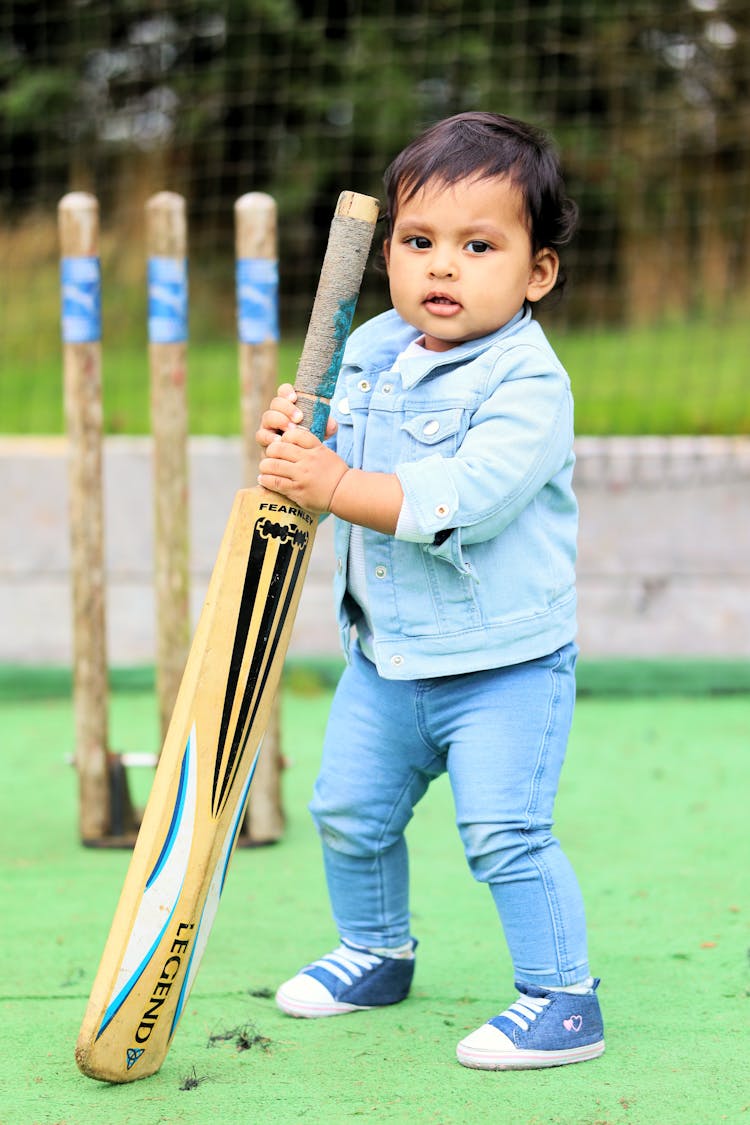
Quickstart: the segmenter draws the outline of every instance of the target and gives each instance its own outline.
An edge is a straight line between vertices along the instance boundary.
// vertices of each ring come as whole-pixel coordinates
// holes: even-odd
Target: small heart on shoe
[[[581,1029],[583,1021],[581,1015],[577,1014],[568,1018],[563,1021],[563,1025],[566,1030],[577,1032]]]

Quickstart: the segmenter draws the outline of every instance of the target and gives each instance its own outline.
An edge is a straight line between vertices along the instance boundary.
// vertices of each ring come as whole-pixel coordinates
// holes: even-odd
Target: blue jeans
[[[337,687],[328,722],[321,767],[310,808],[322,841],[326,876],[333,914],[341,937],[368,947],[395,947],[409,940],[409,869],[404,831],[429,783],[447,770],[453,792],[458,828],[473,877],[489,886],[503,926],[517,980],[546,987],[579,983],[589,975],[583,902],[575,874],[551,831],[552,811],[574,708],[576,647],[572,642],[549,656],[518,665],[455,676],[415,681],[385,681],[357,648]]]

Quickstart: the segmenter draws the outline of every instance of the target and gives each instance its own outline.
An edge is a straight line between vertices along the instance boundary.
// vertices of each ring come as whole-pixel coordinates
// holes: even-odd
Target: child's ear
[[[544,248],[538,252],[533,261],[526,293],[526,298],[531,302],[538,301],[552,290],[556,282],[559,270],[559,258],[557,252],[550,248]]]
[[[390,238],[386,238],[383,242],[382,247],[382,251],[384,259],[386,269],[387,273],[389,269],[390,255],[390,248],[391,242]]]

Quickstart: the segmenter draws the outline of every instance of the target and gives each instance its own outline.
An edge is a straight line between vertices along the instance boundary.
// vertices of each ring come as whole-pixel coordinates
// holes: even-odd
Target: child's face
[[[554,287],[559,263],[556,252],[547,248],[533,256],[521,191],[505,176],[482,179],[465,179],[449,187],[432,180],[407,202],[399,201],[393,231],[384,248],[393,305],[402,318],[423,333],[425,348],[442,351],[494,332],[514,316],[526,300],[537,301]]]

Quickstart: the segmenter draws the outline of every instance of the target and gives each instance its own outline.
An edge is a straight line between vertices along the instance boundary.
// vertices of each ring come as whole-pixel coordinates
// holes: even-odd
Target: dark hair
[[[391,237],[398,204],[409,200],[429,181],[436,180],[448,186],[466,178],[487,178],[506,175],[521,192],[525,202],[533,254],[547,247],[557,250],[569,242],[575,230],[578,211],[576,204],[567,196],[557,151],[550,137],[540,129],[514,118],[488,112],[470,111],[443,120],[429,128],[406,147],[387,168],[384,178],[387,197],[386,238]]]

